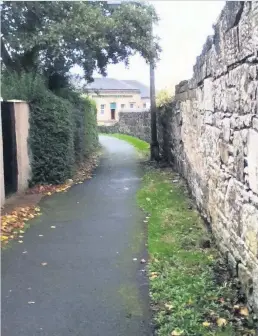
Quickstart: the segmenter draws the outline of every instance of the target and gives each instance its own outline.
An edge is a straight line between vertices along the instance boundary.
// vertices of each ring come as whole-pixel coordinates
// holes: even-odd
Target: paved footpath
[[[42,215],[35,220],[31,228],[25,233],[22,244],[16,243],[2,253],[2,336],[140,336],[151,335],[147,280],[142,271],[143,266],[139,262],[141,258],[146,258],[143,216],[136,203],[136,192],[140,185],[141,169],[137,161],[137,154],[132,146],[123,141],[106,136],[102,136],[101,141],[104,147],[104,153],[99,166],[96,170],[92,179],[72,187],[68,192],[53,195],[41,202]]]

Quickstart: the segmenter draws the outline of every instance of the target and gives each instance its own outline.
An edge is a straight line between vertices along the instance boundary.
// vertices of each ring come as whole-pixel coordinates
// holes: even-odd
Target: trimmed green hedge
[[[50,92],[45,92],[45,95],[35,100],[30,103],[30,135],[29,142],[32,155],[31,163],[32,169],[32,184],[43,183],[62,183],[67,179],[72,177],[75,159],[74,148],[73,122],[72,113],[73,106],[68,102],[56,96]]]
[[[84,153],[86,156],[90,154],[97,146],[98,148],[99,141],[98,137],[97,116],[97,110],[95,102],[91,99],[87,97],[83,97],[84,104],[85,122],[84,129],[85,127],[85,151]]]
[[[75,164],[81,162],[98,144],[98,136],[95,104],[88,98],[83,98],[77,93],[69,89],[65,89],[55,94],[47,89],[43,80],[40,76],[25,73],[21,75],[4,73],[2,83],[2,95],[4,100],[13,99],[20,99],[28,101],[30,106],[30,131],[29,138],[30,156],[32,171],[31,185],[51,183],[54,184],[62,183],[67,179],[72,177],[75,168]]]

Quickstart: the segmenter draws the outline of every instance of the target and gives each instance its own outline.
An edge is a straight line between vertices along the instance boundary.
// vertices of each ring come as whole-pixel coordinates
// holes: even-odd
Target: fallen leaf
[[[43,235],[41,234],[37,235],[40,237],[43,237]]]
[[[150,276],[150,280],[153,280],[159,276],[155,274]]]
[[[219,327],[222,327],[227,325],[227,320],[223,318],[218,318],[216,322]]]
[[[48,192],[47,194],[48,196],[52,195],[51,192]]]
[[[244,316],[248,316],[249,315],[248,308],[246,307],[242,307],[239,312],[240,315]]]
[[[146,262],[146,260],[145,259],[141,259],[141,264],[147,263]]]
[[[21,240],[17,241],[20,243],[23,243],[23,241]]]
[[[46,266],[47,264],[47,262],[42,262],[41,264],[42,266]]]
[[[29,301],[28,304],[35,304],[35,302],[33,301]]]
[[[56,228],[56,226],[51,226],[52,229]]]
[[[201,324],[205,327],[208,327],[212,324],[210,322],[206,321]]]
[[[165,305],[166,309],[170,310],[169,311],[173,309],[174,308],[172,304],[166,303]]]
[[[24,254],[25,254],[28,252],[26,251],[21,252]]]
[[[178,329],[174,329],[176,330],[172,331],[171,336],[179,336],[183,335],[183,331]]]

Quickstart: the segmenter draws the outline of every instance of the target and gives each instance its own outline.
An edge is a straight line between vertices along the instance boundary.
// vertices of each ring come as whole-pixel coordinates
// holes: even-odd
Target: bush
[[[31,185],[37,184],[48,183],[55,184],[62,183],[73,175],[75,164],[80,162],[93,150],[98,146],[98,136],[95,103],[88,98],[82,97],[69,87],[60,89],[54,92],[48,90],[44,78],[36,74],[28,73],[17,74],[4,71],[2,78],[2,95],[4,100],[18,99],[27,101],[30,106],[30,127],[29,138],[30,156],[32,171]]]
[[[56,184],[64,182],[67,179],[72,177],[74,166],[74,139],[72,113],[73,106],[65,100],[56,96],[52,92],[45,91],[45,95],[38,98],[30,102],[30,135],[29,142],[32,155],[31,161],[32,171],[32,184],[43,183],[49,183]]]
[[[94,101],[88,97],[83,97],[84,104],[85,122],[85,151],[84,153],[87,157],[99,144],[98,134],[97,119],[97,110],[96,105]]]

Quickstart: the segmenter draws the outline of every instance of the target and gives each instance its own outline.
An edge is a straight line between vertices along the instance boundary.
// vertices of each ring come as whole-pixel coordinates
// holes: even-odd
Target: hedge
[[[55,94],[47,89],[43,79],[39,76],[26,73],[19,75],[12,73],[4,73],[2,83],[2,95],[5,100],[15,99],[19,99],[28,101],[30,106],[30,125],[29,140],[30,156],[32,171],[31,185],[48,183],[55,184],[62,183],[67,179],[72,177],[75,167],[75,163],[81,162],[98,144],[96,113],[95,106],[89,98],[81,98],[77,92],[67,89]]]

